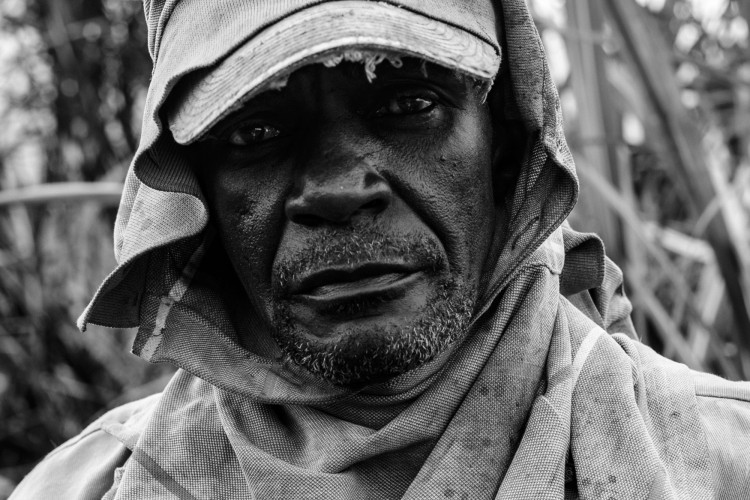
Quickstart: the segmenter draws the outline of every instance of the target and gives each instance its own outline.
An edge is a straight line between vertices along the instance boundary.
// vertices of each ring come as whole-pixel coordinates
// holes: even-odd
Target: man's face
[[[345,63],[334,68],[312,65],[294,73],[283,90],[266,92],[212,129],[211,138],[202,145],[200,177],[220,239],[247,294],[252,327],[244,335],[261,337],[244,341],[251,346],[274,345],[287,359],[336,384],[355,386],[385,380],[426,362],[466,333],[495,229],[492,184],[492,128],[489,111],[471,81],[448,70],[409,59],[400,69],[383,62],[377,69],[377,78],[370,84],[360,63]]]

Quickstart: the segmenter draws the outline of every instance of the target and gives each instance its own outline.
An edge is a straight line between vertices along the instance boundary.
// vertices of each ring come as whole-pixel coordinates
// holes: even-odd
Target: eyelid
[[[454,88],[454,86],[442,85],[431,80],[427,80],[418,78],[406,78],[402,79],[393,79],[383,84],[379,92],[381,96],[388,93],[411,94],[427,93],[435,96],[437,101],[441,104],[452,107],[457,107],[461,96],[458,95],[463,89]]]
[[[286,135],[288,127],[281,125],[275,120],[256,114],[242,115],[230,120],[225,123],[221,123],[207,134],[207,138],[224,142],[231,144],[231,138],[232,134],[241,129],[270,126],[280,131],[280,136]]]
[[[450,106],[439,93],[422,85],[414,85],[412,81],[410,86],[390,85],[379,90],[365,106],[360,107],[359,114],[373,118],[387,118],[392,116],[388,114],[381,116],[377,112],[386,107],[395,100],[406,98],[423,99],[433,102],[425,111],[432,110],[435,106],[442,105]]]

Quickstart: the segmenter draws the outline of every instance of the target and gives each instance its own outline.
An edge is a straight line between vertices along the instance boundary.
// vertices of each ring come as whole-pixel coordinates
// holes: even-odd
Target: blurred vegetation
[[[748,35],[750,1],[718,0],[538,0],[531,3],[561,95],[569,143],[574,152],[582,187],[582,198],[571,219],[575,228],[597,232],[603,237],[609,255],[624,269],[629,296],[635,305],[634,320],[641,339],[659,351],[694,368],[736,379],[750,377],[750,86],[750,55]]]
[[[634,320],[642,339],[659,351],[689,365],[734,379],[750,377],[750,54],[748,36],[750,1],[734,0],[529,0],[548,51],[551,68],[560,90],[570,144],[576,156],[583,196],[571,220],[576,228],[601,233],[609,253],[625,271],[628,294],[635,305]],[[133,0],[0,0],[0,245],[0,422],[0,498],[47,452],[81,430],[92,417],[113,406],[160,389],[171,369],[150,366],[126,354],[134,332],[115,332],[94,328],[82,336],[73,324],[95,289],[114,265],[110,241],[116,206],[111,183],[121,182],[137,143],[150,69],[141,2]]]
[[[113,269],[112,234],[117,196],[90,197],[102,187],[121,182],[138,141],[142,109],[152,66],[146,48],[146,31],[141,2],[113,0],[1,0],[0,5],[0,183],[3,203],[24,191],[32,202],[42,186],[51,183],[59,195],[72,194],[73,198],[63,202],[0,205],[0,422],[0,499],[45,453],[79,432],[92,417],[117,404],[159,390],[168,368],[149,365],[128,354],[133,332],[91,328],[84,335],[77,331],[75,320],[105,276]],[[72,181],[94,183],[89,191],[66,192]]]

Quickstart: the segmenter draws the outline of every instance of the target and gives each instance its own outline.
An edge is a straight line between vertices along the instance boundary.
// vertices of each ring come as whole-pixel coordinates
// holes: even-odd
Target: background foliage
[[[105,409],[158,389],[168,368],[148,365],[128,354],[133,332],[91,328],[84,335],[76,330],[75,320],[105,276],[113,269],[112,234],[117,198],[104,196],[95,199],[77,198],[63,202],[0,205],[0,423],[0,498],[49,450],[79,432],[91,418]],[[50,182],[62,196],[71,182],[121,182],[138,141],[142,108],[151,69],[141,2],[113,0],[3,0],[0,4],[0,183],[4,202],[24,189],[31,200]]]
[[[634,320],[643,340],[665,354],[695,367],[733,378],[750,377],[750,225],[750,51],[748,45],[749,0],[529,0],[548,51],[551,69],[560,89],[569,140],[577,159],[583,195],[572,221],[575,228],[600,232],[610,254],[626,272],[628,292],[635,305]],[[41,456],[81,430],[98,413],[161,388],[172,369],[148,365],[126,354],[134,332],[92,328],[83,336],[73,325],[97,286],[115,265],[110,244],[119,186],[137,143],[150,68],[140,0],[0,0],[0,327],[0,476],[1,499]]]
[[[601,233],[609,254],[625,271],[630,298],[636,307],[634,318],[639,335],[654,348],[695,368],[712,371],[733,379],[750,376],[750,309],[750,249],[748,239],[750,198],[750,53],[748,49],[748,25],[750,2],[723,0],[542,0],[531,2],[549,53],[550,64],[560,88],[569,142],[575,154],[582,187],[582,198],[572,219],[574,226]]]

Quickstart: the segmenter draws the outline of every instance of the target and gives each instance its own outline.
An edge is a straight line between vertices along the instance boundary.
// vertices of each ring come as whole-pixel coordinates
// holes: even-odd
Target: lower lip
[[[344,302],[361,298],[384,296],[390,299],[396,299],[402,297],[409,288],[422,278],[423,272],[415,272],[413,273],[390,273],[350,282],[345,282],[330,284],[318,287],[307,293],[293,296],[294,300],[312,305],[329,306],[338,302]]]

